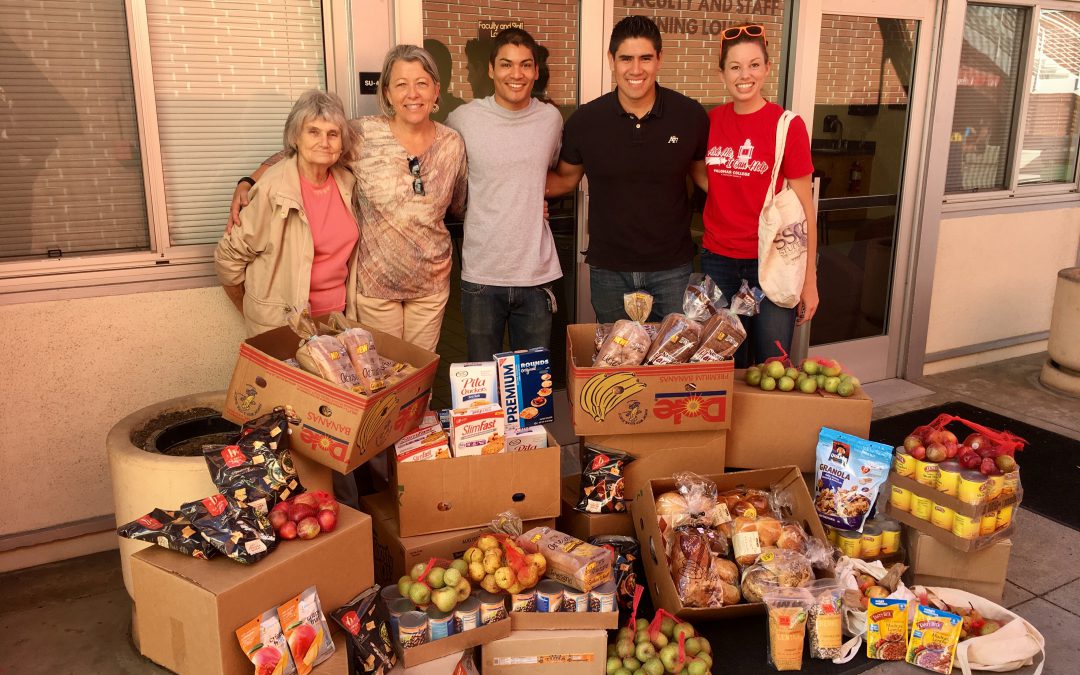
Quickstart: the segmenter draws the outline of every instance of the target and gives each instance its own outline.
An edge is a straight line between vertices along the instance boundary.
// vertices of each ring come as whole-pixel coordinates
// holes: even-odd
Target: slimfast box
[[[505,451],[505,423],[502,410],[498,404],[491,404],[459,409],[451,411],[451,425],[450,436],[453,455],[457,457],[476,455],[496,454]]]
[[[498,383],[496,365],[495,361],[481,362],[455,363],[450,366],[449,373],[453,409],[463,408],[478,403],[498,403]]]
[[[549,351],[545,348],[535,348],[527,350],[495,354],[498,371],[498,385],[507,429],[520,429],[554,422],[554,405],[551,398],[553,390]]]
[[[400,439],[395,445],[397,462],[430,460],[435,459],[448,459],[451,455],[448,435],[436,421],[436,424],[422,428]]]

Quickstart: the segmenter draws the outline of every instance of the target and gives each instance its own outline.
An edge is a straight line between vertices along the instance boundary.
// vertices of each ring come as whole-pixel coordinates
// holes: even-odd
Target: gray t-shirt
[[[548,169],[554,165],[558,157],[563,119],[557,108],[533,98],[524,110],[510,111],[500,106],[489,96],[456,108],[445,122],[463,136],[467,152],[469,194],[464,230],[462,280],[478,284],[502,286],[537,286],[558,279],[562,274],[551,231],[543,217],[544,188]]]

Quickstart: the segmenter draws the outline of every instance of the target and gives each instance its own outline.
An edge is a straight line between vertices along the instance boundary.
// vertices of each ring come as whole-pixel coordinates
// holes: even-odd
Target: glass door
[[[820,0],[806,3],[798,27],[793,108],[805,118],[810,131],[817,205],[818,261],[820,307],[808,330],[801,330],[795,343],[809,346],[809,353],[834,356],[867,382],[896,376],[902,320],[903,292],[912,235],[922,123],[928,103],[927,86],[930,38],[934,19],[933,1],[917,0],[906,3],[841,0]]]

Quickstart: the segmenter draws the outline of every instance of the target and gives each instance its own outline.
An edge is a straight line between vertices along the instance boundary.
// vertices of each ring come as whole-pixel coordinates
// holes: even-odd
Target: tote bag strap
[[[787,134],[791,121],[795,117],[795,113],[789,110],[785,110],[779,120],[777,125],[775,145],[776,149],[771,176],[765,199],[765,206],[768,206],[773,200],[776,194],[775,187],[784,154]]]

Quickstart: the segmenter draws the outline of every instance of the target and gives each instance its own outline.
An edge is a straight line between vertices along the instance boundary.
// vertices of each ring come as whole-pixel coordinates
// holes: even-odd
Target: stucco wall
[[[1080,244],[1080,209],[1073,208],[945,219],[941,221],[926,347],[927,354],[1049,330],[1054,289],[1058,270],[1075,265]]]
[[[4,402],[0,409],[0,473],[7,507],[0,521],[0,536],[53,526],[113,512],[105,439],[110,428],[129,413],[155,402],[187,394],[227,388],[243,331],[241,319],[219,287],[0,306],[0,344],[5,344]]]

